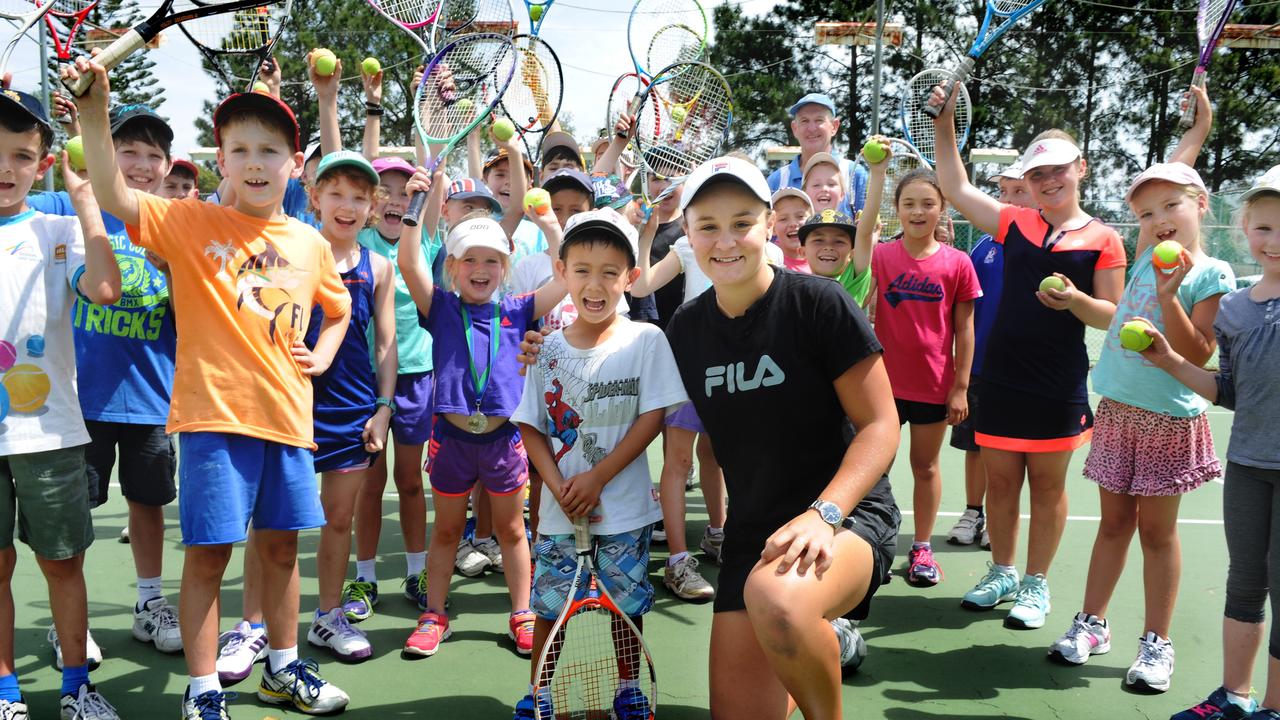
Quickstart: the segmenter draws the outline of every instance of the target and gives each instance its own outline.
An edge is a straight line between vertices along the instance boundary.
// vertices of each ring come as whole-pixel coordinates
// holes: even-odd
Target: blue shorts
[[[433,372],[427,372],[398,375],[394,397],[397,411],[391,422],[391,432],[395,443],[403,445],[424,445],[431,438],[434,405],[433,404]]]
[[[299,530],[321,527],[326,523],[319,499],[311,450],[246,436],[214,432],[188,432],[179,434],[179,510],[183,545],[218,545],[245,541],[250,520],[256,529]]]
[[[594,536],[595,556],[600,583],[605,587],[620,611],[632,618],[648,613],[653,604],[654,590],[648,579],[649,548],[653,527],[649,525],[637,530],[613,535]],[[534,545],[535,568],[531,596],[531,609],[540,618],[554,621],[563,610],[569,594],[577,561],[577,554],[573,534],[542,536]],[[578,589],[576,600],[586,596],[589,584],[584,582]]]

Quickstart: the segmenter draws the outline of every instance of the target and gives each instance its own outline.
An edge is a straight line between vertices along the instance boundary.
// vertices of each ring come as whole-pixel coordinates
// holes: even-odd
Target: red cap
[[[198,179],[199,177],[199,171],[196,165],[187,159],[175,158],[172,162],[171,172],[179,168],[179,167],[184,168],[194,177]]]
[[[274,96],[264,93],[250,92],[234,94],[228,97],[218,106],[213,115],[213,130],[215,143],[221,145],[220,130],[229,114],[248,109],[280,115],[293,130],[291,140],[293,150],[296,152],[301,150],[300,132],[296,117],[288,105]]]

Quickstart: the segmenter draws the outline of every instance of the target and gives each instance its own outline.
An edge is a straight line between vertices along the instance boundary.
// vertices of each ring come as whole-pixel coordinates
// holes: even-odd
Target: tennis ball
[[[1065,282],[1057,276],[1052,275],[1044,278],[1039,285],[1039,290],[1043,292],[1051,289],[1059,291],[1064,291],[1066,288]]]
[[[15,345],[7,341],[0,341],[0,373],[7,371],[16,363],[17,355],[17,350]]]
[[[64,149],[68,155],[70,164],[73,170],[80,171],[85,169],[85,162],[83,144],[83,140],[81,136],[77,136],[68,140],[64,146]]]
[[[1132,320],[1122,325],[1119,332],[1120,344],[1126,349],[1136,352],[1140,352],[1148,348],[1152,342],[1152,338],[1144,331],[1152,326],[1144,320]]]
[[[0,382],[8,393],[10,408],[13,412],[32,413],[44,406],[51,389],[50,379],[44,371],[36,365],[23,363],[13,366],[5,374]]]
[[[370,76],[374,75],[381,71],[382,68],[379,60],[373,57],[367,57],[362,62],[361,66],[364,73]]]
[[[529,8],[529,14],[532,21],[536,22],[540,21],[544,13],[544,8],[540,5],[531,5]]]
[[[1181,255],[1184,248],[1177,242],[1172,240],[1168,240],[1160,243],[1154,248],[1152,260],[1152,264],[1158,269],[1164,272],[1170,272],[1181,264]]]
[[[687,116],[687,111],[682,107],[677,106],[672,108],[671,113],[672,120],[677,123],[683,123]]]
[[[550,205],[551,201],[550,194],[545,190],[541,188],[534,188],[526,193],[524,200],[524,208],[531,209],[538,215],[543,215],[550,211]]]
[[[884,146],[876,140],[872,139],[867,141],[862,148],[862,155],[870,164],[876,164],[884,161],[887,156],[887,152]]]
[[[493,123],[492,131],[495,138],[502,142],[508,141],[515,135],[516,129],[513,122],[506,118],[502,118]]]
[[[255,81],[252,86],[252,92],[263,94],[270,94],[270,89],[268,85],[264,82],[260,81]]]
[[[314,50],[314,66],[317,74],[324,77],[329,77],[336,71],[337,59],[332,51],[325,49]]]

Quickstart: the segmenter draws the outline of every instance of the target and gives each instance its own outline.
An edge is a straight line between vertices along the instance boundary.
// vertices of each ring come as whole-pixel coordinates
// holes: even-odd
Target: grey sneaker
[[[663,582],[676,596],[684,600],[698,602],[705,602],[714,598],[716,592],[709,583],[697,572],[698,562],[691,554],[685,557],[673,565],[668,564],[664,569]]]
[[[842,669],[851,671],[858,669],[867,656],[867,645],[854,622],[846,618],[841,617],[830,621],[840,645],[840,662]]]
[[[459,542],[455,560],[456,571],[467,577],[480,577],[491,564],[489,559],[483,554],[477,550],[470,540],[463,538]]]
[[[976,510],[967,507],[948,534],[947,543],[955,545],[973,545],[985,528],[985,518]]]
[[[1162,639],[1153,632],[1147,632],[1140,641],[1138,656],[1125,675],[1125,684],[1131,687],[1156,692],[1166,692],[1170,687],[1174,664],[1174,649],[1170,640]]]
[[[0,720],[29,720],[28,708],[24,701],[14,701],[0,700]]]
[[[708,526],[704,531],[699,547],[710,559],[718,565],[721,561],[721,556],[724,539],[724,533],[722,528],[719,532],[714,532],[714,534]]]
[[[158,651],[168,653],[177,653],[184,649],[177,615],[175,610],[164,597],[150,599],[140,608],[135,605],[132,632],[135,639],[145,643],[152,643]]]
[[[473,547],[489,561],[489,569],[498,573],[503,573],[503,558],[499,543],[491,537],[478,543],[473,543]]]
[[[101,649],[95,641],[90,631],[86,639],[86,652],[87,664],[90,670],[96,669],[101,664],[103,657]],[[55,655],[55,666],[58,670],[62,670],[64,666],[62,650],[55,627],[51,627],[47,634],[47,640],[53,647]]]
[[[271,705],[291,705],[303,713],[317,715],[335,713],[345,709],[349,702],[347,694],[319,676],[318,665],[313,659],[297,659],[276,672],[271,670],[269,660],[264,669],[262,680],[257,693],[260,700]]]
[[[120,720],[117,712],[93,686],[87,684],[81,686],[76,694],[62,695],[60,703],[60,720]]]

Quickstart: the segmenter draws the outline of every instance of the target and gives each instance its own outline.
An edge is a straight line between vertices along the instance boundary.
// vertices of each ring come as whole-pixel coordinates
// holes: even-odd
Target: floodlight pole
[[[883,39],[885,24],[885,0],[877,0],[876,7],[876,20],[877,26],[876,30],[874,64],[874,74],[872,100],[871,134],[875,135],[880,133],[880,100],[882,76]]]
[[[48,108],[53,109],[53,101],[50,91],[48,71],[47,23],[41,21],[37,23],[39,27],[40,71],[40,82],[41,98]],[[45,192],[54,192],[54,172],[45,172],[44,182]]]

